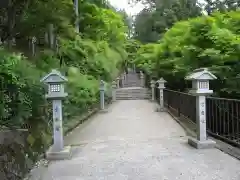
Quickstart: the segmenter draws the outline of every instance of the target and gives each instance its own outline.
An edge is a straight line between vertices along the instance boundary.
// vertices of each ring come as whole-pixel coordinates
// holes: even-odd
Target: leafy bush
[[[1,116],[0,124],[1,126],[14,127],[20,127],[25,124],[27,120],[42,120],[46,119],[44,114],[42,114],[41,109],[45,104],[44,91],[43,87],[39,80],[41,76],[42,72],[38,70],[35,66],[28,62],[25,57],[20,54],[11,54],[1,49],[0,52],[1,65],[0,69],[1,89],[1,95],[0,118]]]
[[[188,86],[184,83],[184,76],[195,68],[206,67],[210,68],[218,77],[218,80],[212,84],[214,84],[213,88],[218,95],[232,97],[240,97],[239,84],[239,75],[240,65],[239,67],[240,49],[239,47],[240,39],[239,31],[240,27],[240,18],[239,11],[224,13],[216,13],[211,16],[204,16],[176,23],[172,28],[167,31],[163,37],[158,43],[143,45],[138,51],[135,63],[153,76],[163,76],[168,82],[168,87],[183,90]]]
[[[67,76],[68,80],[66,87],[68,95],[63,105],[64,125],[64,132],[80,123],[80,119],[75,117],[80,116],[99,104],[99,80],[102,79],[106,82],[106,96],[107,100],[111,99],[111,93],[110,89],[111,81],[118,75],[123,63],[127,56],[125,49],[126,35],[127,29],[123,22],[122,16],[118,14],[115,10],[108,7],[105,1],[99,2],[83,0],[79,2],[79,7],[81,14],[79,18],[80,28],[80,33],[76,33],[74,26],[74,14],[73,1],[69,0],[54,1],[54,0],[47,1],[39,0],[28,3],[24,2],[14,2],[13,6],[16,10],[13,19],[20,19],[20,21],[16,21],[17,25],[8,33],[18,32],[18,38],[14,34],[10,34],[16,38],[16,51],[21,51],[26,50],[25,54],[28,58],[16,53],[11,53],[5,49],[0,49],[0,59],[1,63],[0,70],[0,128],[5,127],[14,129],[23,127],[28,129],[25,144],[17,143],[9,147],[10,146],[4,144],[1,153],[7,156],[7,152],[16,152],[11,154],[11,159],[16,166],[21,164],[28,164],[29,160],[34,163],[41,153],[45,152],[52,141],[52,124],[51,103],[46,101],[45,96],[45,87],[39,80],[53,69],[57,69]],[[37,36],[36,51],[36,55],[33,57],[29,48],[29,37]],[[50,42],[50,35],[58,40],[58,47],[51,47]],[[9,19],[5,8],[0,12],[4,19]],[[51,23],[54,27],[54,33],[49,33],[49,26]],[[19,166],[20,174],[24,174],[27,170]],[[4,163],[0,162],[0,167],[7,167]],[[44,35],[48,35],[48,40],[44,39]],[[21,160],[18,161],[16,156],[19,156]],[[4,31],[0,31],[2,36]],[[15,177],[11,179],[16,179],[20,177]]]

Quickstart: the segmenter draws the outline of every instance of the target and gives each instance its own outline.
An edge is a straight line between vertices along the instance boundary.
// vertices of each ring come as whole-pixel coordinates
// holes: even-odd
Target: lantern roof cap
[[[43,77],[40,81],[46,83],[62,83],[67,81],[69,80],[58,71],[55,69],[53,69],[50,73]]]
[[[213,80],[218,78],[207,69],[209,68],[199,68],[194,70],[192,70],[194,71],[190,73],[184,78],[187,80]]]
[[[165,83],[167,81],[165,80],[161,77],[157,82],[158,83]]]

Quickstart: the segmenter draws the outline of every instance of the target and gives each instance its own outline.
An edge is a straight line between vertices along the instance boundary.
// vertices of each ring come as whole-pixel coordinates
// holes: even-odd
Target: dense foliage
[[[12,19],[18,19],[13,26],[13,33],[10,35],[16,39],[16,45],[11,44],[19,53],[23,48],[18,49],[18,45],[26,49],[20,54],[12,54],[3,46],[1,50],[1,82],[2,90],[0,115],[4,121],[2,124],[7,125],[7,123],[14,124],[23,123],[31,117],[38,118],[41,114],[37,115],[32,104],[37,106],[44,102],[44,97],[43,88],[39,81],[41,76],[49,71],[53,68],[59,69],[68,76],[69,80],[68,88],[70,95],[67,102],[71,102],[71,105],[79,108],[84,108],[96,102],[98,95],[98,84],[100,78],[109,83],[118,74],[118,70],[123,60],[125,60],[127,54],[124,49],[127,29],[122,14],[118,13],[105,2],[100,3],[97,1],[79,1],[79,10],[81,14],[79,18],[80,30],[80,34],[75,33],[73,4],[72,0],[48,1],[37,0],[32,2],[22,1],[13,1],[11,7],[16,9],[15,14],[11,14]],[[44,42],[41,41],[48,32],[48,25],[53,23],[54,29],[53,36],[58,42],[58,46],[49,49],[49,38]],[[33,57],[29,55],[26,51],[31,51],[28,46],[28,38],[33,36],[37,37],[37,41],[35,49],[37,49],[37,55]],[[4,32],[3,30],[1,36],[4,42]],[[12,103],[15,109],[8,107]],[[24,7],[24,11],[19,9]],[[2,9],[1,13],[4,13],[4,9]],[[7,23],[3,24],[3,26],[7,26]],[[16,105],[21,106],[16,109]],[[10,17],[10,14],[5,15]]]
[[[230,97],[240,97],[239,87],[239,78],[240,66],[239,62],[240,54],[240,34],[239,36],[240,28],[240,11],[232,11],[234,12],[222,13],[216,13],[211,16],[204,16],[176,23],[174,26],[165,33],[162,39],[155,43],[143,45],[139,50],[135,62],[140,68],[142,68],[152,76],[157,77],[163,76],[168,82],[168,87],[183,90],[188,87],[184,80],[184,76],[193,69],[203,67],[208,67],[217,75],[218,79],[213,85],[214,90],[218,95]]]
[[[236,10],[240,5],[239,0],[128,0],[131,2],[140,2],[145,4],[145,8],[139,13],[136,16],[134,24],[135,24],[134,31],[134,38],[144,43],[149,43],[156,42],[162,38],[163,34],[177,22],[182,20],[186,20],[190,18],[197,17],[206,14],[210,15],[216,11],[222,12],[226,12],[230,10]]]
[[[74,10],[74,5],[72,0],[36,0],[32,1],[22,0],[12,1],[8,8],[4,8],[0,9],[0,20],[1,24],[0,35],[2,43],[0,51],[0,128],[7,128],[16,129],[24,127],[28,129],[28,137],[27,135],[28,146],[22,147],[22,144],[16,144],[0,149],[1,155],[10,152],[7,162],[23,163],[29,164],[22,160],[13,159],[17,157],[26,158],[26,154],[34,161],[36,157],[48,147],[51,142],[51,126],[52,122],[51,115],[51,106],[45,99],[45,87],[39,80],[52,69],[57,69],[67,76],[68,80],[67,87],[67,91],[69,95],[64,102],[64,131],[74,127],[79,123],[79,118],[72,118],[88,112],[92,108],[99,104],[99,80],[102,79],[106,82],[106,96],[110,97],[109,91],[111,82],[118,74],[122,67],[127,56],[125,47],[128,29],[125,15],[116,11],[106,1],[90,0],[79,0],[79,10],[80,14],[77,19]],[[75,23],[78,22],[80,27],[79,32],[75,31]],[[6,167],[1,160],[0,169]],[[33,43],[31,37],[35,37],[37,41]],[[14,151],[14,149],[22,149],[22,151]],[[8,177],[11,179],[17,179],[17,177]],[[21,155],[14,154],[19,152]]]

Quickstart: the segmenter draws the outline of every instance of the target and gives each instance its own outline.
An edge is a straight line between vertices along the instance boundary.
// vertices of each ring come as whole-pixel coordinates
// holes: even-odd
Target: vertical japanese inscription
[[[163,99],[163,92],[164,91],[160,90],[160,98]]]
[[[206,123],[205,110],[205,104],[206,103],[202,102],[200,104],[200,122],[202,123]]]

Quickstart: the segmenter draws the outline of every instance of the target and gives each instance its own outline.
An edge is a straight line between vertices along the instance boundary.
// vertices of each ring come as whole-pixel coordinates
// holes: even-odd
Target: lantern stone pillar
[[[66,159],[70,158],[71,154],[71,148],[70,146],[64,147],[63,135],[62,118],[63,120],[62,109],[62,101],[68,94],[64,92],[64,84],[67,80],[60,72],[56,70],[51,70],[53,71],[41,79],[41,83],[42,82],[48,85],[48,93],[46,94],[46,98],[50,100],[52,100],[53,122],[53,145],[46,154],[46,158],[50,160],[59,160]]]
[[[196,96],[196,111],[197,139],[191,137],[188,139],[188,143],[192,146],[198,149],[201,149],[214,148],[216,143],[212,140],[207,138],[206,123],[206,95],[209,95],[213,93],[213,91],[209,89],[209,80],[213,80],[218,78],[210,72],[209,72],[207,68],[201,68],[193,71],[193,72],[186,76],[185,80],[191,80],[192,82],[192,89],[188,92],[191,94],[195,96]],[[193,107],[188,107],[191,108]]]
[[[75,28],[77,33],[79,33],[79,19],[78,21],[79,15],[79,10],[78,6],[79,8],[79,4],[78,0],[74,0],[74,5],[76,17],[75,24]]]
[[[100,112],[104,113],[108,111],[105,110],[105,93],[104,95],[105,89],[105,84],[103,80],[101,80],[100,83],[100,89],[99,87],[100,93]]]
[[[141,87],[145,87],[144,76],[144,75],[142,71],[140,71],[140,79]]]
[[[155,99],[155,83],[157,83],[153,80],[151,80],[150,84],[152,92],[152,99],[151,99],[154,103]]]
[[[125,71],[124,70],[123,76],[124,74],[124,79],[126,82],[127,78],[127,75]]]
[[[125,85],[125,78],[123,73],[121,76],[122,87],[126,86]]]
[[[32,51],[32,56],[35,56],[36,54],[36,45],[37,39],[34,35],[34,37],[32,37],[31,41],[32,45],[31,43]]]
[[[121,78],[117,77],[116,82],[117,88],[116,86],[117,90],[120,86],[120,79]]]
[[[113,81],[112,84],[112,101],[115,102],[116,100],[116,91],[117,85],[116,81]]]
[[[160,112],[164,112],[165,111],[164,104],[164,98],[163,91],[165,88],[165,83],[166,81],[162,78],[161,78],[156,82],[160,85],[158,86],[159,92],[159,106],[157,107],[157,111]]]

